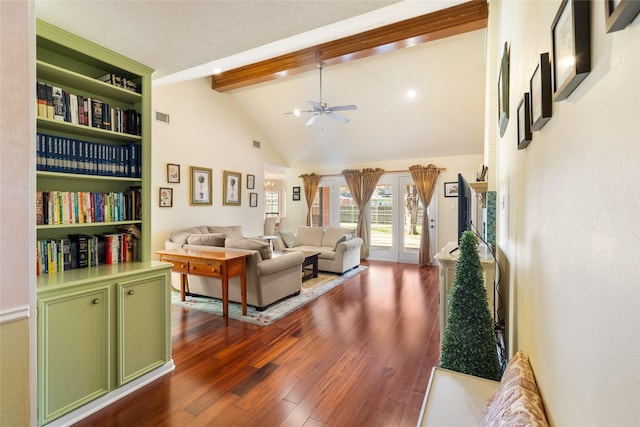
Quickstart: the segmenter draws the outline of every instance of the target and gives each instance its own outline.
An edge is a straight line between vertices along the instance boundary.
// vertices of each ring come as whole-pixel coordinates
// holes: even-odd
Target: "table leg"
[[[246,277],[246,258],[242,258],[241,261],[242,265],[241,278],[241,297],[242,315],[245,316],[247,315],[247,300]]]
[[[185,301],[186,297],[185,295],[186,289],[186,283],[187,275],[184,273],[180,273],[180,287],[181,297],[181,301]]]
[[[228,289],[228,275],[224,274],[222,278],[222,285],[223,307],[223,311],[224,325],[228,327],[229,315],[228,308],[229,304]]]
[[[312,277],[315,278],[319,277],[318,276],[318,256],[315,256],[314,259],[313,264],[312,262],[313,272]]]

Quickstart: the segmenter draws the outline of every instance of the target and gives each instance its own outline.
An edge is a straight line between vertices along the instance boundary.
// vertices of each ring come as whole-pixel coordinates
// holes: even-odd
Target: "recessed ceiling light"
[[[414,89],[409,89],[406,94],[408,98],[412,99],[417,97],[417,91]]]

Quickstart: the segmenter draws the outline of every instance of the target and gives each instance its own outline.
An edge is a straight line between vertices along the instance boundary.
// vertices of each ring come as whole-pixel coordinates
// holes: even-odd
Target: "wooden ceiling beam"
[[[212,88],[217,91],[224,92],[316,69],[319,62],[331,65],[367,57],[479,29],[486,28],[488,19],[488,6],[485,0],[474,0],[469,2],[340,39],[223,72],[212,76]]]

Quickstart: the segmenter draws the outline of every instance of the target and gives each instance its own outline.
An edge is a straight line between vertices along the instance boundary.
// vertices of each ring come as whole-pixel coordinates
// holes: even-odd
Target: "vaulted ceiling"
[[[224,93],[238,103],[260,130],[264,138],[280,152],[288,165],[343,164],[391,159],[404,159],[482,153],[483,141],[486,30],[478,29],[445,38],[434,37],[429,42],[351,61],[327,59],[329,64],[323,73],[323,100],[330,105],[356,104],[359,110],[342,113],[351,120],[347,125],[324,116],[309,127],[304,125],[310,115],[304,113],[299,117],[282,113],[309,109],[308,101],[319,101],[319,78],[315,64],[280,74],[286,77],[229,90]],[[230,70],[386,26],[463,3],[459,1],[308,1],[74,1],[36,0],[36,16],[155,68],[154,84],[169,84],[181,80],[211,76],[214,68],[222,68],[224,74]],[[410,89],[416,94],[412,99],[406,95]]]

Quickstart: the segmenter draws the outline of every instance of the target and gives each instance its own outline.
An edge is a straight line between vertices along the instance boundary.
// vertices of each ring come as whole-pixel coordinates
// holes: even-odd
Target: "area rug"
[[[247,315],[243,316],[241,312],[241,304],[229,301],[229,318],[264,326],[268,325],[298,309],[345,282],[349,279],[359,274],[368,267],[360,266],[340,275],[319,272],[319,278],[310,279],[302,283],[301,294],[284,299],[269,306],[263,311],[258,311],[252,306],[247,306]],[[186,301],[180,301],[180,291],[173,290],[171,297],[172,303],[178,306],[211,313],[222,316],[222,303],[220,299],[198,296],[187,296]]]

